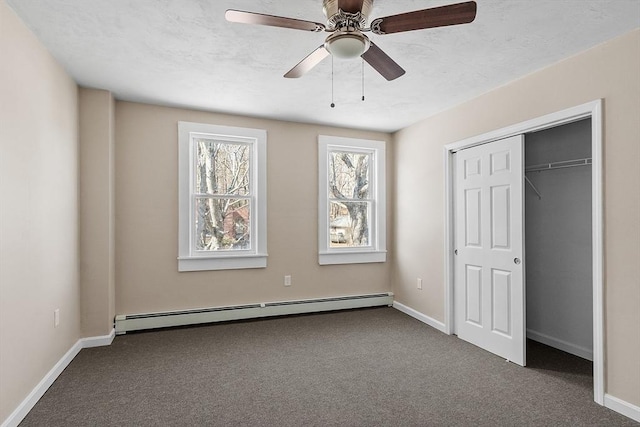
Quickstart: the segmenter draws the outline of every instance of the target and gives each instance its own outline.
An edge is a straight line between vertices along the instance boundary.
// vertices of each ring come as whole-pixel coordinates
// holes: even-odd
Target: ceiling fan
[[[310,21],[230,9],[225,12],[225,19],[230,22],[271,26],[316,32],[327,32],[331,33],[322,44],[284,75],[287,78],[297,78],[302,76],[330,55],[340,58],[354,58],[360,56],[387,80],[393,80],[405,74],[404,70],[365,35],[364,32],[370,32],[381,35],[460,24],[470,23],[475,19],[477,7],[475,1],[471,1],[409,12],[375,19],[366,27],[367,22],[374,0],[323,0],[323,11],[327,19],[327,25]]]

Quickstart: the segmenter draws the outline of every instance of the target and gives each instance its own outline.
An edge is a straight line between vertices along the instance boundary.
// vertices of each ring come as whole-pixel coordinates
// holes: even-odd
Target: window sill
[[[349,253],[324,252],[319,254],[319,264],[322,265],[350,264],[367,263],[379,263],[386,262],[386,251],[369,251],[365,252],[347,252]]]
[[[178,272],[200,271],[221,270],[241,269],[266,268],[267,264],[267,254],[259,254],[255,255],[226,256],[214,257],[178,257]]]

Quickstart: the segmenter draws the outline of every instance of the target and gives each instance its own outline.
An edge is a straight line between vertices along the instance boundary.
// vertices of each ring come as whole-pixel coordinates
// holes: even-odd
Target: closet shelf
[[[579,159],[563,161],[533,165],[525,167],[525,172],[538,172],[546,170],[558,169],[565,168],[590,165],[592,164],[592,158],[582,158],[584,159]]]

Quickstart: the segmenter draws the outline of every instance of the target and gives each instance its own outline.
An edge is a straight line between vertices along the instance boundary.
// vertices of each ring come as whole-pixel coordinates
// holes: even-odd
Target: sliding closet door
[[[462,150],[456,153],[455,170],[455,318],[459,337],[520,365],[525,366],[525,305],[523,251],[523,136],[521,135]]]

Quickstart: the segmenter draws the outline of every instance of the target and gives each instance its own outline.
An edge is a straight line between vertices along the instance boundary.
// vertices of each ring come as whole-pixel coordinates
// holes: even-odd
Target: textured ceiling
[[[6,0],[80,85],[111,90],[118,99],[277,119],[386,131],[395,131],[501,85],[640,26],[640,0],[479,0],[476,20],[470,24],[381,36],[369,33],[371,39],[408,72],[390,83],[365,64],[364,80],[366,100],[361,102],[361,60],[334,60],[334,108],[330,108],[332,90],[331,57],[299,79],[284,79],[282,75],[323,42],[327,33],[313,33],[280,28],[227,23],[224,18],[225,9],[230,8],[323,22],[322,0]],[[463,0],[376,0],[370,18],[455,3]]]

